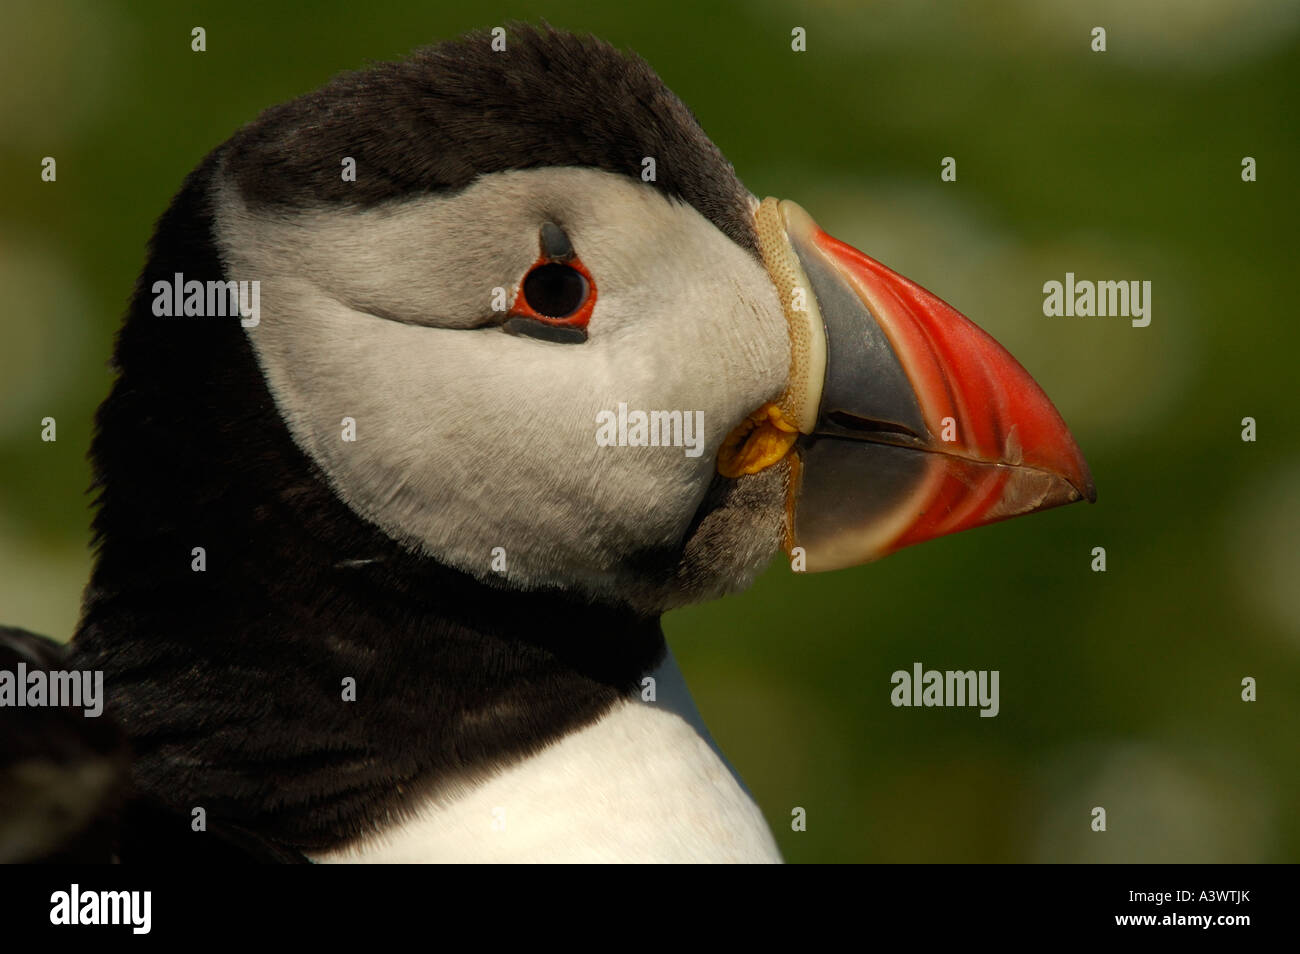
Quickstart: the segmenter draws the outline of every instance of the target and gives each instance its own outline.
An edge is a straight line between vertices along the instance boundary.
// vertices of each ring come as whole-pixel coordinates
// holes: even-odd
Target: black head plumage
[[[409,59],[339,76],[324,88],[268,110],[231,140],[228,164],[245,198],[256,203],[299,205],[323,202],[371,205],[422,192],[460,189],[482,174],[548,166],[587,167],[643,179],[644,159],[654,159],[653,187],[689,204],[737,243],[758,252],[748,195],[719,149],[708,139],[692,113],[645,62],[596,38],[519,25],[508,28],[504,50],[495,50],[489,31],[474,32],[454,41],[417,51]],[[345,183],[339,174],[342,156],[351,156],[365,173]]]

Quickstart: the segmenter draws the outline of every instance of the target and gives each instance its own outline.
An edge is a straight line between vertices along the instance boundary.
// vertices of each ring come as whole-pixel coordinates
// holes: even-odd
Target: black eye
[[[539,315],[551,318],[565,318],[577,312],[587,300],[590,285],[585,276],[569,265],[560,263],[546,263],[536,267],[525,277],[521,291],[525,302]]]

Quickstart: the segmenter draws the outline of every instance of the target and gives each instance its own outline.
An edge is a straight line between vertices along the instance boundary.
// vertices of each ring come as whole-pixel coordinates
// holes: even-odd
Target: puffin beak
[[[1025,369],[990,336],[945,302],[859,251],[823,232],[803,209],[791,202],[767,199],[756,215],[764,259],[782,297],[790,325],[793,358],[788,392],[750,436],[761,451],[763,431],[780,430],[794,460],[789,494],[787,548],[802,547],[807,571],[829,570],[863,563],[924,540],[1083,499],[1096,500],[1089,468],[1059,413]]]

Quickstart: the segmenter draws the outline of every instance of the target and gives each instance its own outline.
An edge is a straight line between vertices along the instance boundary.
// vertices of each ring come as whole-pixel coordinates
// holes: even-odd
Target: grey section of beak
[[[802,465],[800,473],[799,504],[794,513],[794,537],[808,554],[810,570],[817,570],[825,560],[834,568],[840,565],[834,557],[847,532],[893,525],[906,512],[908,502],[924,482],[931,465],[930,455],[885,444],[813,436],[800,448]]]
[[[820,310],[826,338],[826,370],[815,433],[822,436],[923,446],[928,440],[928,432],[913,387],[887,338],[861,297],[813,245],[807,236],[795,233],[788,236],[808,279]]]

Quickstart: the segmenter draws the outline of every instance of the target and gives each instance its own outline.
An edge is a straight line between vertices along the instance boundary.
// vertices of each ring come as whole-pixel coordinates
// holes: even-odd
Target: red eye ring
[[[509,317],[523,317],[557,328],[571,328],[585,334],[597,297],[597,289],[594,278],[575,254],[560,260],[542,254],[521,279],[517,288],[513,304],[509,312]],[[541,313],[529,302],[525,289],[530,277],[540,269],[551,268],[558,266],[573,270],[585,283],[585,296],[577,308],[562,317],[549,316]]]

